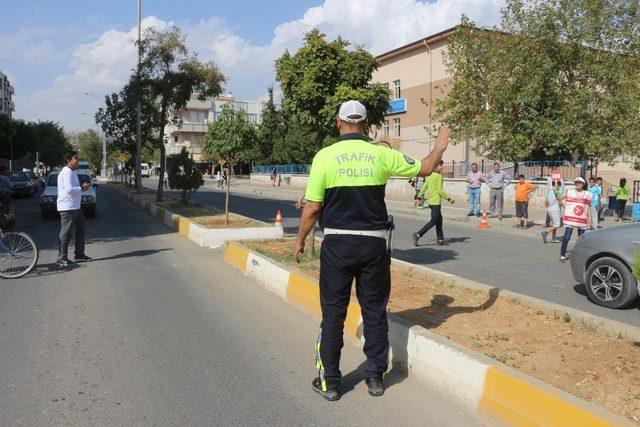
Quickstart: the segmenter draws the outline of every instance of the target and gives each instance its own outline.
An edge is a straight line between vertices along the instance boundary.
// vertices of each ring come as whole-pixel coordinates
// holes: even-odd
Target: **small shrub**
[[[191,194],[203,185],[204,181],[201,174],[198,166],[195,161],[191,158],[185,147],[183,147],[179,155],[168,157],[168,175],[169,187],[181,190],[181,201],[182,205],[187,205],[190,199]]]

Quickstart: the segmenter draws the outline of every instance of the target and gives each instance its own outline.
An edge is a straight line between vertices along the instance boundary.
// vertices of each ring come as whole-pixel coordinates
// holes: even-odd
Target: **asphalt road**
[[[19,228],[32,234],[42,251],[38,270],[22,279],[0,281],[0,425],[255,425],[259,424],[304,425],[467,425],[492,424],[432,387],[425,386],[391,372],[388,392],[381,398],[369,398],[360,373],[363,357],[359,348],[348,341],[343,352],[344,398],[336,403],[325,402],[311,390],[310,382],[315,374],[313,347],[319,322],[246,279],[223,262],[221,252],[201,248],[176,234],[108,189],[99,188],[98,218],[88,220],[88,254],[95,259],[66,271],[55,268],[57,222],[41,220],[35,199],[16,201]],[[202,198],[217,196],[203,191]]]
[[[559,264],[560,244],[543,244],[539,235],[498,227],[487,230],[477,229],[475,225],[454,221],[447,221],[445,212],[444,230],[448,245],[439,247],[436,243],[435,228],[423,237],[418,248],[414,248],[411,235],[421,228],[428,219],[430,210],[426,209],[422,219],[416,215],[395,214],[396,230],[394,236],[394,257],[413,263],[423,265],[483,283],[585,311],[596,315],[640,327],[640,301],[630,308],[623,310],[611,310],[593,304],[587,298],[584,285],[576,282],[572,277],[569,264]],[[283,213],[283,224],[287,233],[296,233],[299,222],[299,211],[292,205],[297,193],[289,190],[256,189],[256,193],[251,193],[249,184],[243,183],[233,194],[231,201],[231,211],[256,219],[269,222],[273,222],[277,210],[281,209]],[[216,189],[210,180],[207,184],[191,197],[193,201],[224,209],[224,193]],[[149,180],[146,185],[153,186],[153,180]]]

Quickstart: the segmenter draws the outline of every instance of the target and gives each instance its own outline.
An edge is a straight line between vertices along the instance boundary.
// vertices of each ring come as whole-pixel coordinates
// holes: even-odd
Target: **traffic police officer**
[[[319,373],[313,382],[313,389],[328,400],[337,400],[341,397],[338,388],[341,377],[339,364],[343,340],[343,328],[350,299],[351,285],[355,277],[357,295],[363,319],[365,344],[363,349],[366,356],[365,380],[371,395],[380,397],[384,392],[383,374],[387,371],[389,346],[386,309],[390,291],[390,256],[386,241],[389,225],[388,216],[384,199],[386,182],[392,176],[410,178],[429,175],[440,161],[448,144],[449,130],[447,126],[441,128],[433,151],[421,161],[402,155],[399,151],[366,142],[363,135],[367,127],[367,111],[359,101],[351,100],[341,104],[337,120],[340,136],[338,142],[319,151],[313,161],[306,192],[307,203],[302,213],[300,226],[293,254],[296,261],[304,250],[305,240],[319,218],[325,237],[321,248],[320,287],[320,300],[322,312],[321,330],[316,345],[316,363]]]

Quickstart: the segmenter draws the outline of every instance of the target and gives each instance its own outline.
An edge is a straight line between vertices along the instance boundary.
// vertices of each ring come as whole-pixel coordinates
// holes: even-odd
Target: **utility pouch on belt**
[[[394,220],[392,215],[388,215],[388,218],[386,224],[386,230],[387,234],[386,238],[387,248],[388,253],[391,254],[393,250],[393,231],[395,227]]]

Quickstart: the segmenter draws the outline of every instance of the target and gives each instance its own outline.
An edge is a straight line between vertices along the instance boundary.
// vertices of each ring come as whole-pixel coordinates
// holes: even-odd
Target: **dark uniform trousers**
[[[324,240],[321,249],[320,286],[320,300],[322,312],[322,319],[320,337],[316,347],[321,381],[326,381],[327,387],[337,386],[341,376],[339,365],[343,340],[343,329],[351,292],[351,286],[355,277],[357,295],[363,319],[365,344],[363,349],[367,359],[365,370],[365,377],[375,377],[387,371],[389,346],[387,314],[386,310],[390,292],[390,256],[387,251],[385,239],[376,237],[349,235],[327,235]]]
[[[81,209],[76,210],[60,211],[61,224],[59,233],[58,254],[58,261],[68,258],[68,247],[75,228],[75,256],[85,255],[85,244],[86,224],[84,215]]]

